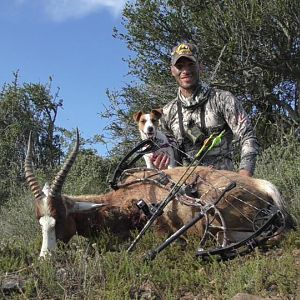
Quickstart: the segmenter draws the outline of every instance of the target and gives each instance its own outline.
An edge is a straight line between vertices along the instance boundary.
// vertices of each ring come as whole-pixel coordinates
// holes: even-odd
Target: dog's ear
[[[135,113],[134,112],[133,117],[134,121],[139,122],[139,120],[141,116],[143,113],[142,111],[139,111]]]
[[[163,113],[163,109],[159,108],[155,109],[152,109],[151,113],[155,115],[158,119],[160,119]]]

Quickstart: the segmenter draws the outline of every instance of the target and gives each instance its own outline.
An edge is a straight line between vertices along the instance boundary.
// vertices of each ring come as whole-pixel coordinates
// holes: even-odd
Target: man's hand
[[[165,153],[161,153],[157,155],[154,155],[153,153],[151,160],[156,169],[161,170],[167,169],[170,162],[170,157]]]
[[[241,169],[241,171],[240,169],[238,173],[243,176],[245,176],[252,177],[252,173],[250,171],[243,169]]]

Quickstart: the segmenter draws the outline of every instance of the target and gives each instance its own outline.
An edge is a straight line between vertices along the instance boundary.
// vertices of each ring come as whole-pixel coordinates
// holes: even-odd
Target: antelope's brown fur
[[[83,195],[77,196],[61,195],[62,188],[69,170],[77,155],[79,144],[79,136],[77,132],[77,142],[73,150],[52,184],[47,194],[43,192],[33,174],[31,148],[31,137],[28,143],[28,149],[25,164],[25,172],[28,184],[35,196],[36,218],[40,219],[45,213],[50,215],[55,221],[55,235],[57,239],[68,242],[76,232],[85,237],[98,235],[107,230],[123,238],[128,237],[131,229],[140,229],[146,222],[145,218],[137,208],[136,204],[141,198],[147,203],[158,203],[167,197],[170,189],[160,184],[141,180],[156,171],[155,170],[138,172],[128,176],[124,181],[124,185],[117,190],[100,195]],[[218,208],[225,217],[226,227],[233,230],[233,234],[228,238],[234,240],[234,231],[246,232],[253,230],[253,223],[247,219],[252,219],[259,209],[267,207],[269,202],[284,211],[284,204],[276,188],[267,181],[242,176],[235,172],[215,170],[208,167],[195,167],[193,174],[186,180],[185,184],[191,184],[198,191],[200,204],[213,203],[221,193],[223,189],[232,182],[236,182],[236,187],[227,193],[219,203]],[[171,233],[192,219],[200,209],[196,207],[183,204],[174,198],[164,210],[164,214],[158,218],[156,228],[159,233]],[[106,204],[102,209],[83,212],[74,209],[78,203],[86,203],[88,202]],[[171,182],[177,182],[187,168],[179,167],[163,171]],[[202,236],[205,219],[191,227],[187,233]],[[220,225],[217,217],[213,222]]]
[[[75,197],[68,196],[68,199],[75,201],[86,201],[98,203],[106,203],[106,207],[97,212],[93,212],[91,215],[83,214],[75,214],[74,218],[78,233],[86,236],[99,233],[104,229],[108,229],[117,235],[124,237],[129,235],[129,230],[141,227],[145,221],[136,207],[138,200],[142,199],[148,203],[158,203],[167,197],[169,190],[153,183],[139,182],[102,195],[74,196]],[[267,207],[267,203],[273,203],[273,199],[269,195],[265,193],[258,179],[242,176],[235,172],[216,170],[206,167],[197,167],[193,174],[193,178],[197,177],[197,188],[202,203],[209,203],[214,201],[220,194],[220,190],[214,188],[223,188],[233,181],[237,183],[237,187],[225,195],[218,205],[219,210],[226,216],[226,223],[227,227],[242,231],[249,231],[253,225],[247,218],[252,219],[257,209]],[[189,221],[199,212],[199,208],[192,207],[181,203],[175,199],[166,207],[162,216],[158,218],[156,229],[162,233],[171,233]],[[186,168],[177,168],[175,169],[169,169],[164,171],[173,181],[177,182]],[[203,222],[199,222],[188,231],[189,234],[196,234],[200,236],[203,232]],[[145,172],[134,173],[134,178],[128,177],[127,182],[145,177]],[[245,205],[241,200],[253,206]],[[156,171],[149,171],[146,173],[153,173]],[[262,201],[263,198],[266,202]]]

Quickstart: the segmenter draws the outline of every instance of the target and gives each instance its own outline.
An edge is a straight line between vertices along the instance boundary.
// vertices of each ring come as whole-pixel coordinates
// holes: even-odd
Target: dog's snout
[[[147,128],[148,132],[152,133],[154,130],[155,129],[151,126],[150,126]]]

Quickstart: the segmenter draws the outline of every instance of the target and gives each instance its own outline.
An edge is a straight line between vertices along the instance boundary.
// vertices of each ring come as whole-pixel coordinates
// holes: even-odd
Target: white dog
[[[160,148],[154,152],[146,154],[143,156],[145,160],[147,168],[155,168],[151,160],[152,155],[157,155],[161,153],[167,153],[170,159],[170,162],[168,168],[174,168],[176,165],[174,154],[173,146],[176,144],[175,141],[168,137],[162,132],[158,130],[159,120],[162,115],[162,109],[154,109],[148,114],[144,114],[141,110],[133,115],[133,118],[138,125],[138,128],[140,132],[142,140],[149,139],[153,140],[153,142]]]

